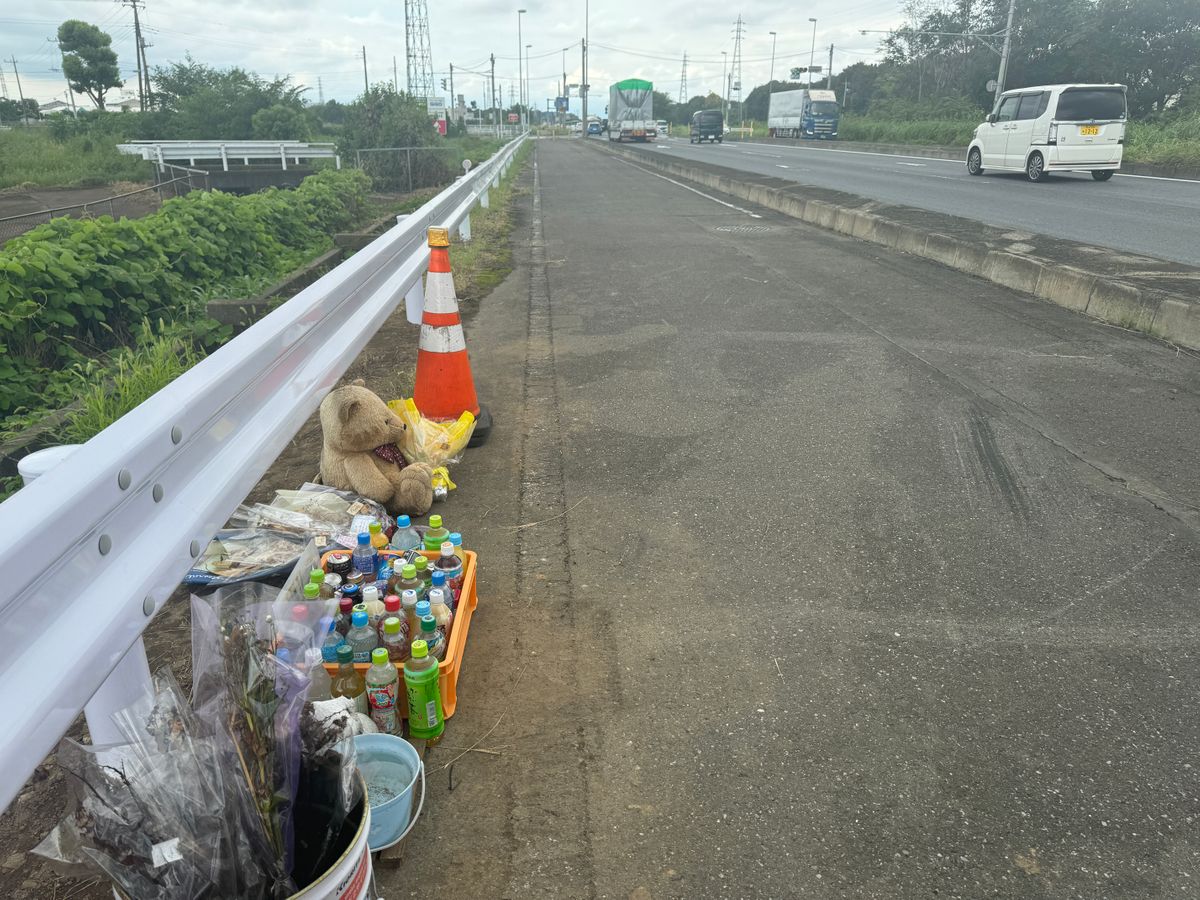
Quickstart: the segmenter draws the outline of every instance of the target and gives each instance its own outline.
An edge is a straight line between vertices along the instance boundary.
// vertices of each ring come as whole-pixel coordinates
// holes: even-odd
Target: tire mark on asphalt
[[[1028,500],[1022,486],[1000,450],[991,423],[981,410],[973,407],[971,415],[970,429],[973,445],[979,458],[982,462],[985,474],[991,484],[998,492],[1013,514],[1022,519],[1028,521],[1030,517]]]

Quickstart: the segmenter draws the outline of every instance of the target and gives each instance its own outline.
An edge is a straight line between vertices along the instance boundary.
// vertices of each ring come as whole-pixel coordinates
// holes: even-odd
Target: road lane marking
[[[1200,179],[1177,178],[1175,177],[1142,175],[1137,174],[1116,172],[1116,177],[1127,178],[1136,178],[1141,179],[1200,184]]]
[[[927,165],[923,163],[901,162],[896,164],[902,166],[915,167],[924,167]]]
[[[788,169],[791,167],[790,166],[783,164],[776,164],[776,167],[784,169]]]
[[[759,220],[762,216],[727,202],[660,174],[646,169],[627,160],[620,159],[620,161],[653,176],[669,182],[716,203],[744,214]]]

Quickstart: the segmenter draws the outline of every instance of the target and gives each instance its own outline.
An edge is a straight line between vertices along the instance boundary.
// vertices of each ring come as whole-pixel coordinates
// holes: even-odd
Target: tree
[[[27,98],[23,101],[0,98],[0,122],[15,122],[22,119],[41,119],[38,101],[32,98]]]
[[[288,77],[268,80],[237,67],[219,69],[197,62],[188,55],[185,61],[154,69],[155,99],[160,108],[174,115],[171,137],[207,140],[245,140],[255,137],[255,113],[277,106],[289,107],[303,115],[303,94],[306,89],[292,84]],[[274,113],[270,119],[280,122],[280,113]]]
[[[105,94],[112,88],[122,86],[116,53],[111,49],[111,37],[97,27],[79,20],[67,20],[60,25],[57,34],[58,41],[63,54],[63,70],[71,89],[88,95],[99,110],[105,110]]]
[[[345,156],[358,149],[426,146],[434,143],[437,135],[432,126],[424,102],[407,94],[394,91],[389,84],[377,84],[355,101],[345,106],[345,115],[342,132],[338,143],[340,152]]]
[[[257,140],[310,140],[312,135],[311,122],[306,110],[293,106],[282,104],[275,104],[255,112],[251,120],[253,137]]]
[[[652,90],[652,108],[655,119],[658,120],[674,121],[676,116],[676,103],[670,99],[666,93],[656,90]]]

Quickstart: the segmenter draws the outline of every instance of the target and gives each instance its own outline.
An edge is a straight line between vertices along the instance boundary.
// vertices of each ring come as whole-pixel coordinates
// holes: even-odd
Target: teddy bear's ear
[[[351,382],[351,385],[361,387],[365,387],[365,380],[362,378],[357,378]]]
[[[362,403],[358,400],[353,400],[341,406],[339,410],[339,418],[343,424],[349,421],[359,413]]]

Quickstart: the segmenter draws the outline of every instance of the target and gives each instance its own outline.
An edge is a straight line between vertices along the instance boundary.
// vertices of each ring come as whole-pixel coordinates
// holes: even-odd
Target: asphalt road
[[[1200,182],[1119,175],[1107,183],[1097,183],[1087,174],[1054,175],[1043,184],[1031,185],[1018,173],[986,173],[978,178],[968,175],[962,162],[778,144],[736,143],[692,145],[678,138],[631,146],[650,152],[697,159],[734,168],[844,191],[890,203],[903,204],[1106,247],[1200,265]]]
[[[431,793],[403,869],[381,879],[409,897],[434,884],[462,897],[739,898],[1178,898],[1196,895],[1200,866],[1199,490],[1194,442],[1200,430],[1200,358],[947,269],[802,225],[764,210],[732,207],[576,142],[539,140],[514,273],[467,324],[480,392],[498,417],[487,451],[467,455],[448,515],[470,523],[485,568],[455,716],[429,762]]]

